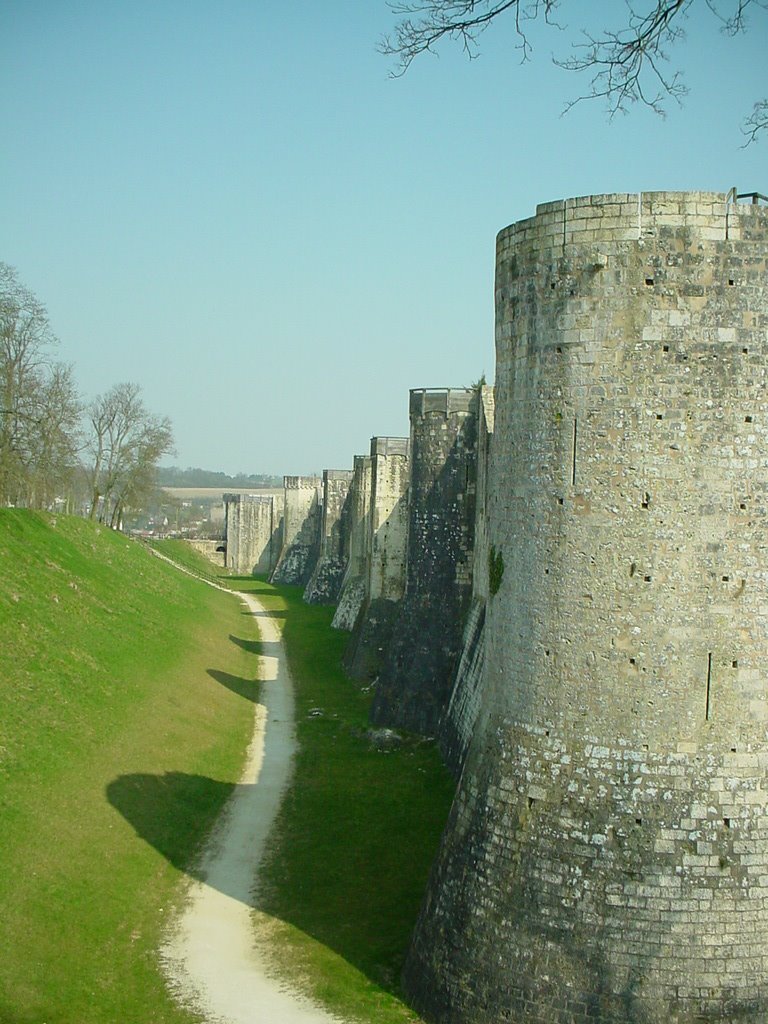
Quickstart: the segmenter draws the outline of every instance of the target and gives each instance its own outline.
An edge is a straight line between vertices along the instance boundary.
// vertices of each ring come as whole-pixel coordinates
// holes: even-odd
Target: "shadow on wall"
[[[383,661],[370,718],[376,724],[408,729],[423,735],[436,735],[448,706],[472,594],[471,574],[475,519],[475,493],[477,458],[477,413],[464,422],[446,451],[422,426],[418,443],[412,442],[409,533],[406,589],[392,632],[392,640],[383,653]]]

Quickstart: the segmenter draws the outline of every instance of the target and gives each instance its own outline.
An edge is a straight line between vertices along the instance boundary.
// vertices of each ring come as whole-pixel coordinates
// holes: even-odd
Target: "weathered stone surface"
[[[418,389],[410,392],[411,462],[406,579],[405,593],[377,685],[371,716],[374,723],[406,728],[433,736],[448,703],[451,683],[460,651],[462,632],[471,594],[471,569],[474,526],[478,393],[472,389],[437,390]]]
[[[225,549],[223,540],[209,540],[205,539],[191,538],[186,541],[191,547],[203,555],[213,564],[220,567],[225,567]]]
[[[485,614],[489,591],[489,564],[488,519],[490,500],[488,481],[489,460],[494,427],[494,392],[491,386],[483,385],[479,392],[476,497],[474,540],[472,555],[472,599],[463,634],[460,655],[454,680],[451,685],[449,703],[439,728],[439,743],[444,762],[458,778],[481,706],[483,673],[485,656]]]
[[[317,477],[285,476],[284,481],[284,491],[285,501],[283,521],[283,546],[270,580],[276,583],[306,586],[313,572],[319,555],[322,506],[322,479]]]
[[[375,437],[371,439],[370,474],[370,499],[366,506],[364,549],[362,561],[363,603],[344,660],[345,669],[353,679],[370,680],[378,675],[383,656],[389,645],[392,628],[404,589],[408,518],[407,513],[407,492],[409,477],[409,442],[407,438]]]
[[[309,603],[332,604],[337,602],[349,559],[351,532],[351,497],[350,490],[355,471],[339,470],[324,470],[323,475],[323,492],[318,561],[305,591],[304,600]]]
[[[768,462],[768,291],[768,211],[707,192],[594,196],[539,206],[536,217],[503,230],[498,237],[496,418],[490,469],[489,545],[504,558],[498,589],[488,600],[482,706],[405,971],[406,985],[418,1009],[440,1024],[655,1024],[723,1021],[762,1024],[768,1019],[768,743],[768,690],[764,666],[768,633]]]
[[[370,456],[355,456],[352,482],[350,488],[350,527],[349,558],[342,585],[336,612],[332,622],[333,628],[349,631],[353,630],[366,601],[368,585],[367,550],[370,527],[371,479],[372,462]]]
[[[282,544],[282,514],[276,505],[274,495],[259,495],[228,493],[224,495],[225,513],[225,566],[234,572],[242,574],[270,573],[274,568]]]

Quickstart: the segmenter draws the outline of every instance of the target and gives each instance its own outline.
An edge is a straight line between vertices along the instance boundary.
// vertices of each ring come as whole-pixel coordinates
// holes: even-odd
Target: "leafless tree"
[[[91,487],[90,518],[99,518],[115,528],[119,527],[124,509],[141,503],[154,489],[157,466],[160,459],[173,451],[173,438],[170,420],[150,414],[143,405],[138,384],[121,383],[93,401],[88,409],[88,430],[86,447],[89,457],[88,471]]]
[[[20,283],[16,270],[0,262],[0,504],[13,503],[40,507],[48,504],[65,485],[74,465],[77,447],[80,407],[70,367],[53,362],[50,351],[56,344],[45,308],[28,288]]]
[[[611,116],[638,102],[663,115],[668,99],[680,101],[687,91],[679,72],[669,64],[669,51],[684,35],[684,19],[692,12],[706,7],[724,33],[735,36],[748,30],[748,13],[765,12],[768,0],[627,0],[624,5],[605,4],[606,22],[620,9],[620,22],[596,35],[584,31],[571,56],[555,60],[556,65],[591,76],[588,91],[568,104],[566,110],[585,98],[603,98]],[[470,60],[479,55],[478,38],[492,22],[503,17],[513,19],[522,61],[531,55],[527,25],[537,20],[561,28],[560,15],[579,6],[570,0],[387,0],[398,19],[393,34],[382,39],[380,51],[397,59],[394,75],[403,75],[418,55],[434,51],[443,39],[457,40]],[[768,100],[758,100],[742,126],[749,143],[768,127]]]

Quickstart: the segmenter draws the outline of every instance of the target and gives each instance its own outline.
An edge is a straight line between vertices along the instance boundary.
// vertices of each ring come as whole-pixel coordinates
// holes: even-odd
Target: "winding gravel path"
[[[256,871],[290,775],[295,746],[293,686],[287,668],[278,624],[254,595],[240,595],[252,614],[258,617],[263,654],[259,659],[262,703],[256,704],[254,730],[244,774],[229,801],[205,851],[199,874],[206,881],[189,881],[186,904],[171,929],[161,955],[170,986],[182,1002],[203,1013],[207,1024],[331,1024],[340,1020],[312,1004],[269,975],[265,953],[255,941],[252,892]]]

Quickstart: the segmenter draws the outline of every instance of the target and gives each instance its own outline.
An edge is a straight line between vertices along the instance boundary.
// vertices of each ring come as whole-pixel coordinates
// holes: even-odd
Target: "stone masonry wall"
[[[489,544],[504,557],[499,588],[488,601],[483,704],[406,967],[405,983],[418,1009],[440,1024],[688,1024],[717,1021],[762,1024],[768,1019],[768,696],[764,663],[768,640],[768,291],[768,211],[712,193],[647,193],[596,196],[541,205],[535,217],[506,229],[498,236],[496,421],[490,475]]]
[[[364,589],[363,606],[344,658],[344,665],[349,675],[357,679],[375,679],[380,669],[383,655],[389,646],[392,628],[404,590],[408,520],[407,503],[409,476],[409,438],[375,437],[371,439],[370,474],[370,501],[363,571]]]
[[[460,773],[481,706],[482,698],[482,684],[485,656],[485,627],[486,607],[489,595],[489,565],[488,512],[490,497],[488,482],[490,451],[494,428],[494,388],[484,384],[480,389],[477,455],[476,506],[472,559],[472,600],[463,633],[461,651],[454,681],[451,685],[449,704],[444,717],[440,723],[439,744],[444,761],[457,777]]]
[[[313,571],[319,554],[322,505],[322,479],[317,477],[285,476],[284,481],[284,492],[285,498],[283,528],[283,546],[271,580],[276,583],[306,586]]]
[[[225,512],[225,566],[238,574],[269,573],[274,568],[281,543],[280,528],[273,495],[224,494]]]
[[[450,687],[460,651],[463,628],[471,595],[471,570],[474,523],[478,395],[473,389],[439,390],[418,389],[410,394],[411,438],[411,464],[406,589],[379,679],[371,712],[373,722],[434,735],[448,702]]]
[[[333,628],[352,631],[364,606],[367,593],[367,553],[370,524],[371,484],[371,469],[372,461],[369,456],[355,456],[352,482],[350,488],[349,558],[342,584],[337,607],[332,623]]]
[[[351,501],[350,490],[354,472],[345,470],[324,470],[323,475],[323,496],[318,560],[304,594],[304,600],[309,603],[334,604],[338,600],[349,557],[351,522]]]

